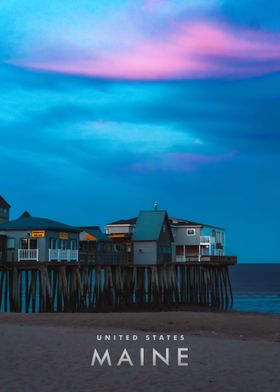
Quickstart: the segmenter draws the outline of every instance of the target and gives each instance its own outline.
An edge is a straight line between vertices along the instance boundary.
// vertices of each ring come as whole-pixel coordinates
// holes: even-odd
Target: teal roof
[[[70,231],[77,232],[80,230],[77,228],[69,225],[45,218],[41,218],[29,216],[25,216],[18,219],[5,223],[0,224],[0,231],[9,230],[49,230]]]
[[[135,230],[132,239],[134,241],[157,241],[160,235],[162,227],[167,217],[167,211],[141,211],[137,220]]]

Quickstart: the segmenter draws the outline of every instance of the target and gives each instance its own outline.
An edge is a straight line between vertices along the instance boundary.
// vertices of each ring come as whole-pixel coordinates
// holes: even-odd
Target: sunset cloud
[[[201,166],[206,165],[213,163],[226,161],[232,159],[237,155],[237,151],[233,151],[226,154],[215,155],[207,154],[179,153],[171,153],[165,154],[158,156],[157,155],[152,159],[147,161],[134,163],[131,165],[131,169],[136,172],[143,173],[167,172],[180,173],[182,174],[194,171],[200,168]]]
[[[66,45],[61,53],[54,48],[45,52],[42,59],[37,55],[33,60],[31,51],[27,59],[14,59],[11,63],[24,67],[39,70],[94,77],[117,79],[140,80],[150,80],[210,78],[216,77],[227,78],[236,78],[254,76],[280,71],[280,33],[269,33],[265,31],[233,27],[225,24],[203,21],[195,21],[187,23],[174,23],[172,30],[159,36],[139,39],[116,44],[116,49],[112,50],[104,48],[89,47],[74,49],[70,55]]]

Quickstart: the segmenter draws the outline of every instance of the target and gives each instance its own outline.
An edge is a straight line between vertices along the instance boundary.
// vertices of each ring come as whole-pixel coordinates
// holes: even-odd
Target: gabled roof
[[[80,229],[85,232],[91,235],[97,239],[97,240],[102,241],[112,241],[107,235],[102,232],[98,226],[94,226],[96,227],[81,227]]]
[[[137,218],[138,217],[133,217],[135,218],[127,219],[123,219],[110,223],[107,224],[107,226],[110,225],[118,225],[129,224],[133,225],[136,224]]]
[[[20,218],[9,222],[0,224],[0,231],[5,230],[48,230],[63,231],[67,231],[78,232],[79,230],[78,228],[59,222],[50,219],[28,216],[23,214]]]
[[[224,230],[224,228],[214,226],[206,224],[196,222],[183,219],[179,218],[175,218],[171,217],[169,219],[170,224],[174,226],[192,226],[207,227],[222,230]]]
[[[20,219],[24,218],[25,217],[30,217],[31,216],[29,212],[26,210],[27,211],[23,211],[25,212],[21,214],[19,218]]]
[[[0,206],[3,208],[9,208],[11,207],[4,198],[0,195]]]
[[[162,227],[166,219],[168,219],[167,212],[165,211],[140,211],[139,217],[138,217],[134,233],[132,239],[134,241],[157,241],[160,235]],[[171,237],[172,235],[171,231],[170,233]]]

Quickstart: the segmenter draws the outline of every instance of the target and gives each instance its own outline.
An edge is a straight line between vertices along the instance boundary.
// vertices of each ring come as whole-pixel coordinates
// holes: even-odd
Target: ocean
[[[233,310],[242,311],[246,311],[262,313],[268,313],[276,315],[280,315],[280,264],[240,264],[230,268],[230,276],[232,284],[234,297]]]

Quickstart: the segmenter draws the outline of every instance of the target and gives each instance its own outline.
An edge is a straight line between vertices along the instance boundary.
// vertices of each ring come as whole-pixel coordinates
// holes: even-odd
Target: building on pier
[[[168,216],[166,211],[140,211],[132,238],[133,250],[133,262],[138,265],[145,264],[155,264],[170,263],[172,260],[172,247],[173,237],[169,222]]]
[[[137,217],[129,219],[123,219],[107,224],[105,230],[107,236],[114,242],[116,251],[126,256],[126,260],[128,264],[133,264],[133,249],[132,238],[135,228],[137,220]]]
[[[140,211],[139,216],[128,219],[122,219],[108,224],[105,229],[108,236],[117,244],[127,250],[128,259],[128,263],[135,264],[158,264],[172,261],[172,242],[174,241],[167,212],[165,211],[151,210],[153,211]]]
[[[225,256],[225,229],[218,227],[177,218],[170,218],[170,223],[174,238],[173,249],[173,261],[178,262],[183,262],[196,260],[201,261],[201,259],[213,256]]]
[[[168,222],[172,233],[173,238],[171,246],[172,250],[167,259],[173,262],[182,262],[201,261],[216,257],[223,257],[226,255],[225,250],[225,229],[180,218],[168,218]],[[141,211],[139,217],[135,217],[127,220],[123,219],[111,223],[106,226],[106,232],[109,237],[131,250],[130,252],[131,256],[130,259],[131,263],[138,263],[141,258],[138,249],[136,252],[134,248],[139,248],[139,244],[136,244],[135,237],[136,229],[140,216],[142,220]],[[152,225],[147,224],[142,232],[147,242],[152,241],[153,236],[151,235]],[[162,211],[148,211],[147,213],[154,213],[154,216],[160,215]],[[155,265],[158,261],[157,257],[153,257]]]
[[[6,261],[35,261],[39,262],[52,261],[79,261],[79,255],[78,249],[79,241],[79,229],[56,221],[44,218],[36,217],[31,216],[27,211],[20,218],[4,223],[0,224],[0,236],[5,236],[6,240]]]
[[[225,258],[225,229],[179,218],[169,218],[167,212],[155,210],[149,211],[140,211],[139,216],[128,219],[123,219],[107,224],[106,229],[106,234],[102,232],[98,226],[73,227],[50,219],[33,217],[26,211],[19,219],[10,221],[10,206],[0,195],[0,261],[78,261],[99,264],[156,264],[176,262],[194,262],[211,261]]]
[[[93,263],[100,264],[104,263],[115,264],[123,264],[127,263],[127,253],[123,247],[121,247],[110,238],[106,234],[101,231],[99,226],[87,226],[85,227],[80,227],[81,231],[79,237],[79,261],[86,263]]]

